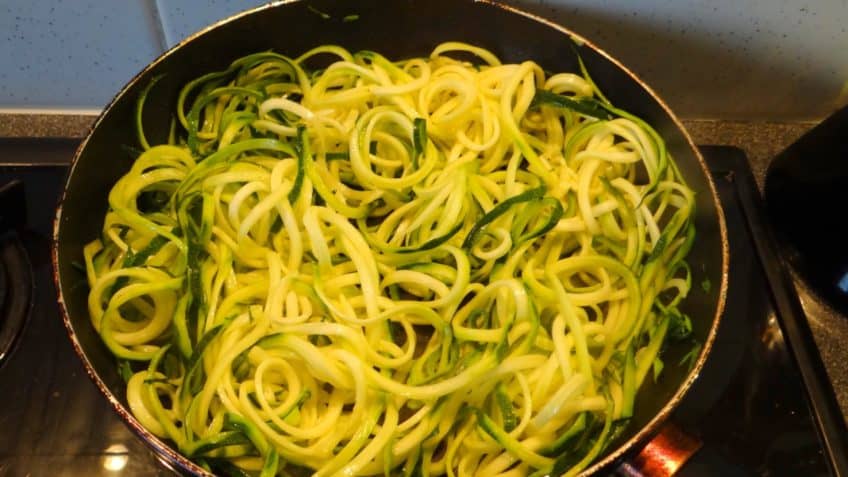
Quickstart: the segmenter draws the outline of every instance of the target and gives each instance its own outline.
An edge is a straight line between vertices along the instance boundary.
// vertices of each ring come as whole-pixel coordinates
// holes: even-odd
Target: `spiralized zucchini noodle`
[[[672,340],[687,339],[692,323],[677,307],[692,285],[685,258],[694,240],[693,191],[687,187],[659,135],[647,122],[610,104],[585,71],[549,73],[532,61],[504,65],[493,53],[472,45],[452,42],[437,45],[429,56],[394,62],[373,51],[350,52],[338,46],[321,46],[293,59],[271,52],[254,53],[186,84],[180,93],[168,143],[150,145],[140,125],[147,87],[138,99],[137,123],[141,153],[110,191],[101,237],[84,248],[91,322],[118,361],[130,410],[144,427],[208,470],[232,475],[422,475],[473,476],[574,475],[592,463],[626,426],[642,383],[661,375],[663,348]]]

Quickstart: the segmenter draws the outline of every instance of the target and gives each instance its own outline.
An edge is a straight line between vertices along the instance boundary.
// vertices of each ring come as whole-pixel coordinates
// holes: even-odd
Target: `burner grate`
[[[13,180],[0,187],[0,367],[13,351],[22,333],[30,309],[33,285],[32,269],[27,254],[15,229],[23,226],[26,222],[25,192],[24,183],[19,180]]]

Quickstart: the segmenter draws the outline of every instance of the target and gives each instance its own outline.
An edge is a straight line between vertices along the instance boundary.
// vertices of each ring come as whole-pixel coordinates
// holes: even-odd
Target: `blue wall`
[[[552,19],[588,37],[642,75],[684,117],[776,119],[812,119],[822,117],[842,102],[848,73],[848,35],[844,21],[848,18],[848,3],[844,0],[820,0],[807,3],[787,0],[503,0],[508,3]],[[121,86],[151,60],[189,34],[221,18],[263,2],[254,1],[214,0],[1,0],[0,5],[0,30],[5,37],[0,45],[0,110],[43,109],[66,111],[101,109]]]

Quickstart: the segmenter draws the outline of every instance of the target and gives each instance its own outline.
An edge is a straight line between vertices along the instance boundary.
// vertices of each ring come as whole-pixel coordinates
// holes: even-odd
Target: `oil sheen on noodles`
[[[322,46],[293,59],[268,51],[239,58],[226,70],[200,76],[182,89],[167,144],[150,145],[141,127],[142,109],[150,85],[138,99],[139,156],[111,191],[101,237],[85,248],[91,322],[118,361],[131,411],[144,426],[208,470],[232,475],[421,475],[476,476],[573,475],[591,463],[627,424],[638,388],[648,379],[661,379],[661,352],[667,341],[687,339],[692,323],[677,308],[692,284],[685,257],[693,242],[693,192],[686,186],[658,134],[644,121],[611,105],[584,71],[548,73],[535,63],[504,64],[489,51],[464,43],[443,43],[425,57],[395,61],[370,51],[352,53],[338,46]]]

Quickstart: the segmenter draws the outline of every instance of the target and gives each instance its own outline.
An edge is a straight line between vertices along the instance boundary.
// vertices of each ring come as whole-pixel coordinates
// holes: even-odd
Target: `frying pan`
[[[303,0],[270,4],[226,19],[183,41],[149,65],[121,90],[96,121],[75,155],[55,219],[53,261],[60,308],[74,348],[91,378],[121,417],[162,459],[185,472],[201,475],[205,472],[141,426],[127,409],[124,383],[119,376],[115,362],[90,323],[86,304],[88,291],[84,275],[71,264],[82,262],[83,245],[99,236],[107,206],[107,194],[116,180],[130,168],[132,159],[126,148],[135,147],[134,110],[139,91],[155,76],[164,75],[148,97],[144,110],[145,131],[151,143],[165,142],[179,87],[202,73],[223,69],[233,60],[246,54],[270,49],[293,57],[319,44],[340,44],[352,51],[369,49],[393,58],[426,55],[438,43],[452,39],[486,47],[507,63],[531,59],[550,71],[578,71],[577,51],[597,84],[613,104],[647,120],[664,139],[685,180],[696,191],[696,242],[688,259],[695,283],[710,282],[712,287],[694,286],[682,309],[693,318],[693,336],[704,346],[692,368],[676,365],[688,350],[672,345],[665,351],[667,365],[658,383],[647,379],[637,398],[634,415],[626,431],[582,475],[595,474],[615,464],[653,437],[695,380],[711,348],[724,305],[727,286],[728,248],[723,214],[706,165],[681,124],[662,100],[627,68],[587,40],[562,27],[517,10],[485,0],[413,0],[311,1]]]

